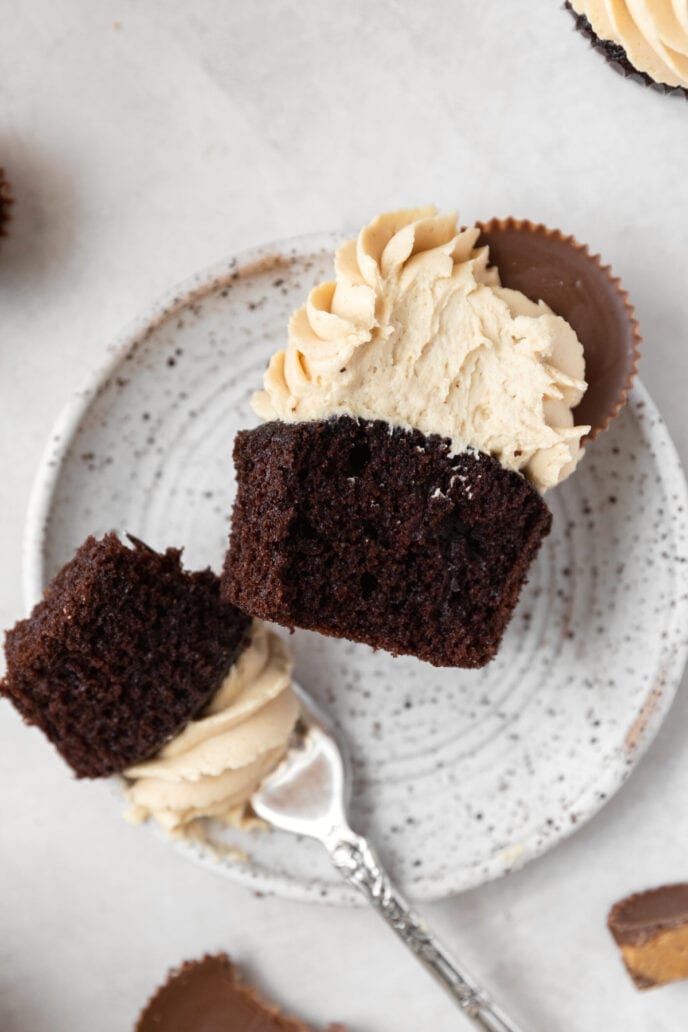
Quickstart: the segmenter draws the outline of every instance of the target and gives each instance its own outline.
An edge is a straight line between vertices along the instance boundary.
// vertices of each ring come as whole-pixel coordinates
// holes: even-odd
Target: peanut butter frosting
[[[252,822],[246,808],[250,797],[263,779],[285,754],[289,737],[298,717],[299,706],[291,685],[292,660],[285,642],[259,621],[253,621],[251,639],[200,717],[192,721],[151,760],[128,768],[124,773],[128,783],[127,796],[133,807],[128,816],[134,823],[153,817],[170,833],[179,833],[200,817],[215,817],[237,826],[247,826]]]
[[[655,81],[673,87],[680,86],[688,89],[688,0],[571,0],[571,5],[577,14],[586,16],[598,38],[623,46],[630,63],[639,71],[648,75]]]
[[[501,287],[497,268],[488,268],[488,248],[475,248],[479,229],[457,230],[457,214],[440,215],[433,206],[380,215],[335,253],[336,280],[318,285],[291,318],[287,348],[274,354],[264,378],[264,389],[253,396],[254,409],[262,418],[296,422],[345,415],[387,423],[451,439],[454,453],[471,447],[493,455],[507,468],[523,472],[541,492],[572,473],[581,456],[581,440],[590,427],[574,425],[572,410],[585,392],[583,349],[573,329],[542,302],[534,303],[521,293]]]

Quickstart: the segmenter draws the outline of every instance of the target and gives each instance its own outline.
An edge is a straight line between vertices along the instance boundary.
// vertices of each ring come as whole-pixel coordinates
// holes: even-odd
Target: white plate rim
[[[130,350],[170,314],[206,294],[233,273],[248,275],[253,267],[280,256],[301,257],[332,250],[345,236],[340,232],[326,232],[296,236],[250,248],[208,266],[166,291],[145,311],[125,326],[106,349],[105,358],[90,374],[64,406],[53,427],[36,472],[30,496],[22,548],[22,580],[26,612],[40,599],[44,587],[46,529],[62,465],[80,424],[94,398]],[[595,816],[628,779],[654,739],[673,702],[688,659],[688,641],[676,647],[664,670],[664,686],[659,703],[653,707],[638,733],[630,765],[610,765],[599,777],[595,799],[586,804],[584,817],[535,846],[524,841],[521,857],[511,864],[498,855],[482,862],[480,879],[459,891],[465,891],[519,869],[564,841]],[[295,901],[335,903],[349,905],[360,902],[359,897],[342,882],[341,886],[315,881],[308,885],[296,878],[261,874],[245,864],[212,860],[194,843],[174,842],[177,849],[205,867],[261,893],[278,895]],[[654,417],[653,435],[663,438],[663,463],[657,470],[680,496],[679,502],[688,513],[688,486],[678,453],[663,420],[642,382],[636,378],[632,393]],[[434,883],[432,892],[417,894],[418,899],[437,900],[457,893],[449,876]],[[688,623],[688,601],[677,600],[674,621]],[[161,830],[154,829],[158,835],[167,838]]]

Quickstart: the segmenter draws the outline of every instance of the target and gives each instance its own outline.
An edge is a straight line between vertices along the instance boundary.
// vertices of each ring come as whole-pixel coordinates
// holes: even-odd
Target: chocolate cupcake
[[[625,77],[663,93],[688,96],[688,8],[663,0],[619,0],[613,4],[600,0],[568,0],[566,6],[574,17],[577,29],[607,61],[611,68]]]
[[[170,973],[166,982],[154,994],[137,1021],[134,1032],[250,1032],[316,1032],[312,1027],[297,1019],[285,1016],[279,1009],[263,1000],[256,990],[242,981],[234,965],[225,953],[183,963],[180,968]],[[347,1032],[342,1025],[330,1025],[324,1032]]]
[[[592,427],[573,418],[586,390],[584,350],[572,326],[540,299],[503,284],[476,227],[458,231],[455,215],[440,216],[433,207],[380,215],[336,253],[336,281],[318,285],[290,322],[288,347],[274,355],[253,405],[268,425],[239,435],[235,448],[238,490],[223,577],[223,596],[261,617],[416,656],[436,665],[482,666],[495,654],[532,560],[551,522],[541,494],[571,475],[583,453],[581,443]]]

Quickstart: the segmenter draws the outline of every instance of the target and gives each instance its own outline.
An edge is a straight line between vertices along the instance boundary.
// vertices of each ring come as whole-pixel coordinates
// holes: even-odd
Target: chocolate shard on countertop
[[[608,917],[608,926],[621,952],[627,969],[637,988],[645,989],[688,978],[688,882],[663,886],[624,898],[613,906]]]
[[[316,1032],[298,1019],[285,1017],[277,1008],[262,1000],[254,988],[241,982],[235,967],[226,954],[208,955],[197,961],[187,961],[178,970],[171,972],[166,983],[158,989],[138,1019],[134,1032]],[[325,1032],[347,1032],[342,1025],[330,1025]]]

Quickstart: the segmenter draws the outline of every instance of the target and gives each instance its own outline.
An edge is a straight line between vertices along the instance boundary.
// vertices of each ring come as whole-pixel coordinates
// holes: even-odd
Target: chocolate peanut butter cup
[[[286,1017],[275,1007],[263,1001],[255,990],[241,981],[234,966],[225,953],[213,956],[208,955],[197,961],[187,961],[178,970],[171,972],[166,983],[158,989],[142,1013],[133,1032],[250,1032],[316,1032],[300,1020]],[[331,1025],[325,1032],[347,1032],[341,1025]]]
[[[8,182],[5,175],[4,169],[0,168],[0,237],[7,236],[7,227],[10,217],[10,210],[13,200]]]
[[[611,268],[572,237],[527,220],[493,218],[487,222],[475,224],[482,230],[477,245],[489,245],[490,264],[498,268],[503,286],[520,291],[535,302],[542,300],[573,327],[583,347],[586,366],[587,391],[574,413],[575,423],[591,425],[590,439],[605,430],[624,405],[637,369],[641,338],[633,307],[619,279],[613,275]]]
[[[595,31],[588,18],[582,14],[578,14],[567,0],[564,6],[570,13],[574,20],[576,30],[587,39],[593,49],[604,58],[611,69],[621,76],[656,92],[667,95],[678,96],[688,99],[688,89],[682,86],[674,86],[655,80],[648,74],[635,67],[630,60],[623,46],[618,43],[600,38]]]
[[[637,988],[645,989],[688,978],[688,883],[677,883],[663,886],[627,897],[614,904],[608,916],[608,926],[620,950],[628,972]]]

